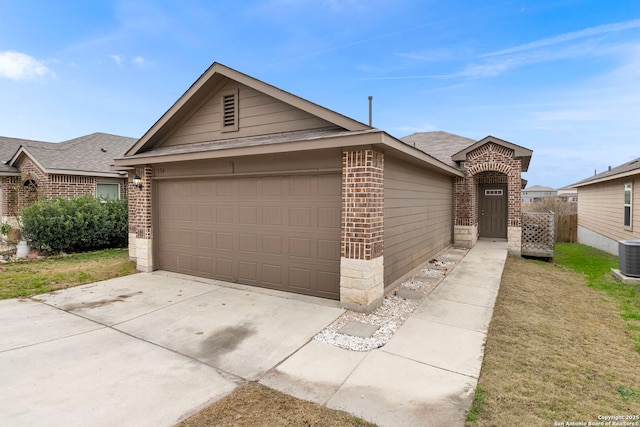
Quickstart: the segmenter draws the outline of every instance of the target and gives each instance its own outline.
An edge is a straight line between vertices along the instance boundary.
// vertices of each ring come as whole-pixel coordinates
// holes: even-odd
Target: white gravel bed
[[[372,312],[367,314],[353,311],[347,311],[326,328],[319,332],[313,339],[342,348],[357,351],[370,351],[385,345],[414,310],[424,299],[428,295],[439,285],[442,280],[464,256],[469,251],[457,248],[450,248],[441,253],[422,268],[416,276],[400,285],[390,294],[384,298],[381,306]],[[365,338],[338,333],[343,326],[353,321],[379,326],[379,328],[371,337]],[[399,289],[406,289],[423,294],[422,299],[407,299],[400,297],[396,294]]]

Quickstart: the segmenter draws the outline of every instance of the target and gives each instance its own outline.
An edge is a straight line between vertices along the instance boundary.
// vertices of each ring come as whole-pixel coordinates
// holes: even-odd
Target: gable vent
[[[234,131],[238,131],[238,94],[237,90],[232,91],[223,93],[221,98],[222,118],[222,132]]]

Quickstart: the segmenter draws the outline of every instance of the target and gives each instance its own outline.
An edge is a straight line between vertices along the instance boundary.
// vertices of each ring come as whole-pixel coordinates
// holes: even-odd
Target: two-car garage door
[[[211,178],[157,181],[156,204],[158,211],[156,252],[160,269],[304,294],[339,299],[341,179],[339,174],[228,178]]]

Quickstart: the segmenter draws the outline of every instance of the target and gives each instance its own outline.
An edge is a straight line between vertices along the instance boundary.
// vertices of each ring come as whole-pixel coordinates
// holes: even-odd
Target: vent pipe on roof
[[[368,96],[369,106],[369,123],[368,123],[371,128],[372,126],[372,101],[373,97],[372,96]]]
[[[610,166],[608,166],[608,171],[611,171],[612,167]]]

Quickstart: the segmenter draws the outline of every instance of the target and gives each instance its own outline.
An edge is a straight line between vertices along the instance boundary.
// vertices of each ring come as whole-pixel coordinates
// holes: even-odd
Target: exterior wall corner
[[[343,307],[357,311],[370,311],[379,306],[384,295],[384,261],[383,257],[384,237],[384,154],[371,148],[355,151],[344,151],[342,157],[342,195],[341,228],[340,299]]]

